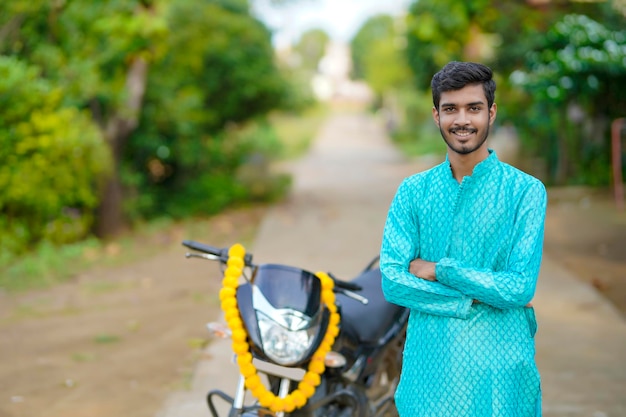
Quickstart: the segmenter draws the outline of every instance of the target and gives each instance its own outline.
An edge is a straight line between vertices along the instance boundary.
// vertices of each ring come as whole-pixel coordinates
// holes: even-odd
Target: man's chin
[[[462,155],[466,155],[471,153],[475,151],[477,149],[469,148],[463,148],[453,147],[449,147],[452,151],[458,154]]]
[[[448,149],[455,153],[463,155],[469,154],[477,150],[479,148],[474,146],[473,146],[469,143],[458,143],[452,144],[448,141],[447,144]]]

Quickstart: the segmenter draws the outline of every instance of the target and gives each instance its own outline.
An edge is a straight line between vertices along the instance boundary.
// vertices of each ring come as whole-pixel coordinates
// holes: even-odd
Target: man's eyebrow
[[[484,101],[480,100],[482,101],[470,102],[472,103],[467,103],[466,106],[470,106],[483,105],[485,104]],[[459,105],[456,103],[442,103],[441,102],[440,107],[455,107]]]

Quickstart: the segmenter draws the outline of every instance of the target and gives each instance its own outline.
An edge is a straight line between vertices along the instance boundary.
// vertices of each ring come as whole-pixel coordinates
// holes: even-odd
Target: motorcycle
[[[352,280],[344,281],[328,273],[314,273],[293,266],[280,264],[254,264],[252,255],[242,250],[234,257],[232,248],[219,248],[186,239],[182,244],[193,251],[185,253],[187,258],[198,258],[219,262],[224,276],[223,283],[229,282],[234,291],[225,287],[219,292],[223,310],[227,306],[225,318],[229,326],[221,322],[208,323],[207,327],[216,336],[232,338],[233,359],[240,369],[239,381],[232,396],[218,389],[208,392],[206,400],[212,417],[219,417],[215,401],[219,397],[231,407],[227,417],[261,416],[326,417],[398,417],[393,395],[399,381],[409,310],[385,301],[381,287],[381,277],[377,256]],[[256,398],[251,402],[245,398],[251,392]],[[328,290],[332,294],[329,304]]]

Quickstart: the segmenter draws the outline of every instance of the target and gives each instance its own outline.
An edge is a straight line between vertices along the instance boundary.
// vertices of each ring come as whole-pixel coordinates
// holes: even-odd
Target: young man
[[[534,294],[541,261],[546,203],[546,190],[540,181],[498,160],[495,152],[487,147],[486,140],[497,113],[494,97],[496,87],[489,67],[475,63],[451,62],[433,77],[431,85],[434,105],[433,117],[447,146],[447,160],[431,169],[406,178],[399,187],[389,210],[381,246],[382,287],[387,300],[411,310],[400,384],[396,393],[397,407],[401,417],[537,417],[541,415],[540,381],[534,358],[536,322],[530,302]]]

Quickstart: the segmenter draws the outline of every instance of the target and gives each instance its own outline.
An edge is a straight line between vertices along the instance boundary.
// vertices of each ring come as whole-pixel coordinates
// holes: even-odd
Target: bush
[[[87,115],[75,108],[62,106],[63,92],[50,86],[45,80],[39,77],[38,70],[13,58],[0,57],[0,113],[4,115],[0,122],[0,187],[3,191],[0,195],[0,237],[3,253],[1,262],[6,262],[12,254],[18,254],[40,241],[45,240],[55,243],[66,243],[80,240],[88,234],[93,220],[92,210],[98,203],[100,180],[110,167],[110,155],[99,131]]]

